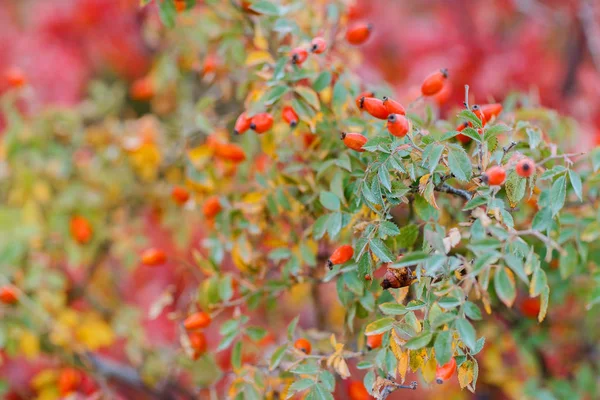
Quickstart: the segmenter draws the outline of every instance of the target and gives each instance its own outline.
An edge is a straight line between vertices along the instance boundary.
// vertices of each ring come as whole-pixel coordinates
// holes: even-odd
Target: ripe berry
[[[298,116],[294,110],[291,106],[285,106],[282,111],[282,116],[285,122],[288,123],[291,128],[294,128],[298,123]]]
[[[17,291],[15,287],[11,285],[7,285],[0,288],[0,302],[1,302],[5,304],[15,304],[18,300],[18,295]]]
[[[207,341],[205,336],[204,333],[200,332],[192,332],[190,333],[189,333],[188,337],[190,341],[191,348],[197,353],[202,354],[206,351],[207,347]]]
[[[144,265],[149,266],[156,266],[163,265],[167,260],[166,253],[162,250],[154,248],[149,248],[144,251],[141,256],[141,260]]]
[[[308,340],[304,338],[300,338],[294,343],[294,347],[299,350],[306,354],[310,354],[312,348],[311,344]]]
[[[473,105],[471,110],[478,118],[481,122],[483,127],[484,126],[485,126],[487,121],[485,116],[483,112],[479,106],[477,105]]]
[[[364,91],[357,96],[355,100],[357,108],[362,109],[363,109],[363,103],[365,98],[374,97],[375,95],[375,93],[371,91]]]
[[[520,310],[522,314],[529,318],[536,319],[540,312],[541,304],[539,297],[534,298],[528,298],[523,301],[520,306]]]
[[[221,204],[217,196],[211,196],[204,202],[203,207],[203,214],[206,219],[213,219],[217,214],[221,212],[222,208]]]
[[[407,118],[400,114],[390,114],[388,118],[387,127],[388,131],[394,136],[399,137],[403,137],[409,132],[410,128],[410,124]]]
[[[326,50],[327,44],[324,38],[320,37],[315,37],[311,42],[311,47],[310,49],[312,53],[318,54],[322,53]]]
[[[27,83],[27,79],[25,75],[21,69],[13,67],[5,71],[4,77],[8,85],[12,88],[19,88],[23,87]]]
[[[456,370],[456,361],[453,356],[449,362],[442,366],[438,366],[436,370],[436,383],[441,384],[446,381],[450,379]]]
[[[367,281],[371,281],[372,279],[371,275],[369,274],[365,274],[364,279]]]
[[[452,86],[446,81],[441,90],[433,96],[434,101],[436,102],[439,107],[440,107],[448,102],[452,94]]]
[[[378,99],[374,97],[365,97],[362,101],[362,108],[366,110],[369,114],[376,118],[381,119],[387,119],[389,114],[382,100]]]
[[[351,400],[367,400],[372,399],[364,385],[362,381],[352,381],[348,387],[348,398]]]
[[[216,72],[219,65],[219,58],[214,54],[209,54],[205,59],[203,64],[202,73],[204,76]]]
[[[406,115],[406,113],[404,107],[398,102],[394,100],[387,97],[383,97],[383,104],[388,114],[397,114]]]
[[[412,273],[410,269],[406,267],[401,268],[388,268],[384,276],[380,286],[385,290],[392,288],[396,289],[403,287],[410,286],[413,280]]]
[[[491,186],[498,186],[504,183],[506,177],[506,173],[505,169],[501,166],[493,166],[486,171],[483,176],[483,181]]]
[[[185,11],[186,7],[186,0],[174,0],[174,2],[175,8],[177,12],[181,12]]]
[[[273,116],[269,113],[260,113],[252,117],[251,120],[250,128],[256,132],[256,133],[261,134],[265,132],[271,128],[273,124]]]
[[[235,163],[243,162],[246,158],[245,152],[242,147],[236,144],[232,143],[217,143],[214,147],[214,153],[217,158]]]
[[[140,101],[148,101],[153,97],[154,93],[154,86],[151,79],[148,77],[144,77],[138,79],[131,84],[130,91],[130,95],[132,99]]]
[[[439,71],[437,71],[429,75],[424,81],[421,88],[421,91],[424,96],[432,96],[441,91],[448,76],[448,69],[442,69]]]
[[[366,342],[367,348],[368,350],[372,350],[380,347],[382,343],[383,334],[381,333],[382,334],[368,335],[367,338]]]
[[[369,37],[373,29],[373,25],[369,23],[370,24],[361,23],[363,24],[358,24],[348,29],[346,33],[346,40],[351,44],[355,45],[359,45],[365,42]]]
[[[340,136],[346,146],[349,148],[359,152],[364,152],[364,148],[363,150],[362,147],[368,140],[366,137],[358,133],[348,133],[342,132]]]
[[[299,66],[306,61],[307,57],[308,57],[308,53],[306,49],[300,47],[294,48],[291,53],[291,63]]]
[[[234,133],[237,134],[241,134],[250,129],[251,124],[251,120],[252,119],[247,116],[246,112],[243,112],[243,113],[239,115],[235,123],[234,129]]]
[[[525,178],[529,177],[533,174],[535,169],[535,165],[533,161],[529,158],[525,158],[521,160],[516,164],[515,170],[518,175]]]
[[[353,253],[353,249],[351,245],[342,245],[335,250],[330,257],[327,262],[327,266],[332,270],[333,265],[343,264],[352,259]]]
[[[458,134],[456,137],[457,140],[464,144],[467,144],[471,142],[471,138],[467,136],[462,134]],[[457,130],[456,131],[462,132],[462,131],[468,127],[469,127],[469,122],[465,122],[455,129]]]
[[[79,216],[73,216],[70,221],[70,230],[72,238],[79,244],[84,244],[88,243],[91,239],[93,234],[93,230],[91,225],[86,218]]]
[[[178,205],[182,205],[186,203],[189,199],[190,195],[187,189],[183,187],[179,186],[175,186],[172,190],[171,194],[172,198]]]
[[[503,108],[502,104],[498,103],[493,103],[491,104],[485,104],[480,106],[481,111],[482,111],[486,121],[490,121],[493,117],[496,117],[502,112]]]
[[[212,320],[210,315],[205,312],[197,312],[185,318],[184,325],[185,329],[189,330],[193,330],[205,328],[209,326]]]
[[[81,373],[73,368],[64,368],[60,373],[59,377],[57,382],[59,391],[62,396],[65,396],[72,392],[75,392],[77,389],[81,380]]]

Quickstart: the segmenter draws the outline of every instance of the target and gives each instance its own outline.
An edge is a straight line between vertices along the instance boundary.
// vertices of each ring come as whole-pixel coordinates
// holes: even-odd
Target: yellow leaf
[[[401,288],[396,291],[395,298],[397,302],[397,303],[401,304],[406,298],[409,292],[410,288],[410,286],[406,286]]]
[[[538,322],[541,322],[540,323],[544,320],[547,313],[549,301],[549,288],[547,284],[542,291],[540,295],[540,310],[538,316]]]
[[[332,334],[330,337],[330,342],[331,346],[335,349],[337,346],[337,341],[335,337],[335,334]]]
[[[234,243],[233,247],[231,251],[232,259],[235,266],[242,272],[249,272],[250,270],[249,265],[252,260],[252,248],[250,244],[247,240],[245,236],[240,236]]]
[[[77,339],[91,350],[96,350],[100,348],[106,347],[111,345],[115,338],[114,333],[109,325],[96,314],[91,313],[84,316],[79,327],[76,330],[75,334]]]
[[[37,395],[36,400],[58,400],[62,398],[59,391],[57,386],[47,386],[42,389]]]
[[[35,391],[39,392],[44,386],[55,385],[58,378],[58,371],[51,369],[45,369],[36,374],[30,381],[30,385]]]
[[[425,190],[427,184],[429,180],[430,174],[424,174],[419,180],[419,192],[422,194]]]
[[[269,52],[262,50],[254,51],[249,53],[246,59],[245,64],[247,66],[254,66],[265,63],[273,63],[273,59]]]
[[[351,376],[348,366],[346,362],[343,358],[339,357],[338,360],[339,360],[336,364],[335,369],[342,379],[345,379]]]
[[[425,382],[430,383],[435,379],[437,364],[435,359],[436,358],[432,355],[422,368],[421,370],[423,378]]]
[[[319,92],[322,103],[326,104],[330,104],[332,96],[332,88],[329,86]]]
[[[405,350],[400,354],[400,358],[398,360],[398,372],[401,378],[401,383],[405,382],[409,361],[409,350]]]
[[[34,359],[39,355],[40,351],[40,345],[38,336],[33,333],[29,331],[25,331],[21,333],[19,341],[19,348],[22,355],[29,359]]]
[[[394,336],[396,330],[392,330],[392,334],[390,338],[390,348],[392,352],[398,361],[402,356],[402,350],[399,344]]]
[[[264,36],[259,24],[255,24],[255,33],[253,42],[255,47],[260,50],[268,50],[268,43]]]
[[[461,389],[466,387],[470,383],[472,382],[473,378],[473,362],[467,359],[458,369],[458,378]]]
[[[410,350],[409,359],[409,364],[411,371],[415,372],[416,371],[423,366],[424,362],[424,355],[422,351],[420,350]]]

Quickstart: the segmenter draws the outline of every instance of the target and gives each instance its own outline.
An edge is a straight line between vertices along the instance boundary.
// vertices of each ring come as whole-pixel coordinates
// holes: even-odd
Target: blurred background
[[[534,102],[560,110],[578,121],[581,136],[572,141],[582,148],[600,144],[600,1],[582,0],[421,0],[417,1],[359,0],[351,5],[350,20],[374,22],[374,34],[359,50],[364,60],[357,72],[368,82],[375,84],[384,81],[395,90],[399,99],[408,102],[418,97],[423,76],[443,66],[450,70],[450,86],[435,99],[444,113],[464,100],[464,85],[469,83],[472,95],[478,103],[501,101],[513,91],[525,91]],[[23,114],[33,114],[54,106],[76,107],[84,100],[94,80],[133,82],[147,75],[160,51],[149,27],[159,25],[157,9],[153,5],[140,9],[140,0],[0,0],[0,93],[8,90],[21,75],[27,78],[28,86],[19,105]],[[568,398],[571,388],[565,380],[573,377],[584,386],[595,383],[592,370],[577,360],[595,350],[571,339],[578,334],[574,321],[582,310],[573,311],[574,305],[567,302],[552,309],[549,321],[561,321],[543,332],[534,321],[540,304],[521,304],[523,314],[533,316],[514,332],[511,320],[495,321],[482,331],[488,339],[481,361],[482,369],[477,399],[518,398],[529,375],[534,373],[535,357],[542,358],[547,369],[541,373],[555,377],[557,388]],[[137,288],[126,295],[128,302],[147,312],[168,285],[183,287],[184,278],[168,271],[157,273],[138,269],[123,274],[121,285]],[[26,382],[53,362],[42,357],[34,360],[21,359],[5,360],[1,374],[9,377],[12,382]],[[163,316],[143,323],[149,343],[167,344],[176,341],[176,327]],[[427,398],[462,399],[471,397],[456,385],[424,391],[396,393],[389,398]],[[301,312],[301,325],[311,326],[315,317],[313,308],[295,306],[306,294],[306,288],[301,288],[284,298],[289,319]],[[151,242],[176,250],[172,233],[159,228],[154,215],[149,214],[144,228]],[[527,336],[535,344],[548,339],[549,334],[556,343],[542,354],[521,353],[522,338]],[[116,358],[123,357],[125,343],[109,340],[111,346],[103,352]],[[227,365],[230,353],[223,352],[217,362]],[[343,318],[341,311],[328,316],[333,323]],[[4,118],[0,113],[0,133],[5,129]],[[201,228],[194,237],[197,241],[204,236]],[[191,249],[180,252],[191,259]],[[530,393],[536,392],[536,384],[530,384]],[[540,391],[538,398],[552,398]],[[209,347],[219,341],[209,338]],[[94,329],[103,330],[104,326],[98,323]],[[342,387],[339,399],[345,398]]]

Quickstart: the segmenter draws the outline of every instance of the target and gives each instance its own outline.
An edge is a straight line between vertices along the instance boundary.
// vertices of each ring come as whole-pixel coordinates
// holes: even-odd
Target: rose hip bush
[[[491,395],[593,398],[597,394],[598,358],[596,353],[600,273],[599,148],[582,153],[569,151],[579,134],[577,122],[544,108],[526,95],[515,93],[493,102],[464,86],[464,97],[442,116],[436,100],[452,82],[453,70],[443,65],[421,72],[420,96],[403,105],[387,85],[362,83],[359,47],[371,40],[378,23],[351,16],[344,2],[246,1],[143,0],[141,5],[148,14],[143,37],[157,50],[150,71],[130,83],[106,78],[91,82],[87,99],[70,108],[22,108],[34,99],[27,70],[12,69],[3,78],[7,88],[1,99],[6,126],[2,139],[2,184],[0,270],[2,389],[6,398],[236,398],[379,399],[433,390],[453,393],[454,387]]]

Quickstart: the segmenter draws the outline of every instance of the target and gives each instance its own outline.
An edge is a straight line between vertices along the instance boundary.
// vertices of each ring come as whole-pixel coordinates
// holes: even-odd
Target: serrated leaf
[[[564,248],[565,252],[560,256],[559,263],[559,270],[562,278],[565,279],[572,275],[575,271],[578,265],[578,253],[576,249],[573,244],[569,243]]]
[[[463,130],[464,131],[458,132],[461,134],[468,137],[477,142],[481,142],[482,138],[478,131],[472,128],[473,127],[468,127]]]
[[[292,383],[288,389],[290,393],[294,393],[303,391],[311,387],[317,383],[312,379],[307,378],[303,378]]]
[[[413,252],[404,255],[399,261],[389,266],[391,268],[400,268],[404,267],[418,264],[420,262],[427,260],[430,254],[423,252]]]
[[[455,323],[456,329],[458,330],[460,337],[464,344],[472,350],[475,350],[476,346],[476,335],[475,330],[470,322],[465,319],[458,319]]]
[[[564,205],[565,200],[566,196],[566,179],[564,175],[562,175],[554,182],[550,190],[550,207],[552,211],[552,215],[553,217],[557,215]]]
[[[471,360],[467,360],[459,366],[458,371],[458,378],[461,389],[467,387],[473,380],[474,371],[473,370],[473,363]]]
[[[578,173],[570,169],[569,170],[569,179],[574,190],[578,198],[583,202],[582,183],[581,178]]]
[[[390,175],[388,170],[384,163],[379,169],[378,172],[378,176],[380,181],[384,188],[386,188],[390,193],[392,188],[391,183]]]
[[[515,206],[525,195],[526,183],[526,179],[520,177],[513,169],[509,174],[506,180],[505,187],[508,198],[511,204],[511,206]]]
[[[539,210],[534,217],[532,223],[532,229],[543,232],[544,231],[551,227],[553,219],[552,211],[548,206]]]
[[[383,313],[387,315],[403,315],[407,313],[408,311],[404,305],[396,303],[390,302],[386,303],[382,303],[379,307],[382,312]]]
[[[398,228],[396,224],[390,221],[381,221],[379,225],[379,231],[382,235],[389,236],[396,236],[401,234],[401,232],[399,228]]]
[[[393,258],[393,255],[391,251],[385,244],[382,240],[376,238],[370,239],[369,246],[370,250],[378,257],[380,261],[385,262],[391,262]]]
[[[385,317],[370,323],[365,329],[365,335],[371,335],[378,334],[386,332],[392,328],[394,323],[395,323],[395,319],[390,317]]]
[[[410,350],[417,350],[425,347],[430,343],[433,336],[429,331],[418,336],[412,338],[405,343],[404,347]]]
[[[444,145],[434,143],[428,146],[428,150],[429,150],[427,159],[429,168],[428,168],[430,175],[435,170],[438,164],[444,149]]]
[[[484,136],[484,140],[487,140],[491,138],[496,136],[501,133],[508,132],[512,129],[506,125],[502,124],[498,124],[486,129]]]
[[[472,123],[475,128],[481,128],[482,126],[480,119],[473,112],[469,110],[463,110],[459,113],[458,117],[462,119]]]
[[[338,197],[333,193],[328,191],[322,191],[320,194],[319,198],[322,205],[327,209],[333,211],[339,211],[340,209],[340,201]]]
[[[278,101],[283,95],[289,91],[289,87],[281,85],[280,86],[276,86],[273,88],[266,94],[264,104],[267,105],[271,105]]]
[[[515,283],[514,276],[511,270],[505,267],[500,266],[496,270],[494,281],[494,287],[499,298],[506,306],[510,308],[513,304],[516,297],[516,287]]]
[[[458,179],[466,182],[470,180],[472,176],[472,170],[471,161],[465,151],[461,149],[451,148],[448,153],[448,163],[450,170],[454,175]]]
[[[481,206],[487,204],[487,203],[489,199],[488,198],[483,196],[479,196],[472,199],[468,201],[463,209],[463,211],[467,211]]]
[[[478,306],[475,304],[469,301],[468,301],[464,304],[463,308],[465,315],[469,318],[473,320],[481,320],[482,316],[481,312]]]
[[[319,75],[313,84],[313,89],[317,92],[319,92],[323,90],[327,87],[328,87],[331,81],[331,73],[328,71],[324,71],[319,74]]]
[[[396,243],[399,249],[405,248],[409,248],[413,246],[418,237],[419,233],[419,229],[417,225],[411,224],[405,226],[401,228],[399,233],[396,239]]]
[[[303,86],[297,86],[294,91],[308,103],[313,109],[318,110],[320,109],[320,103],[317,95],[315,91],[309,87]]]
[[[453,341],[452,332],[448,330],[439,332],[434,343],[435,355],[436,360],[439,365],[443,365],[450,361],[450,359],[453,355],[452,344]]]

